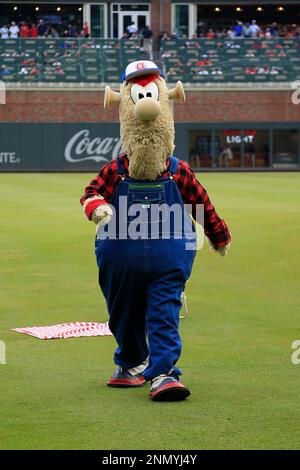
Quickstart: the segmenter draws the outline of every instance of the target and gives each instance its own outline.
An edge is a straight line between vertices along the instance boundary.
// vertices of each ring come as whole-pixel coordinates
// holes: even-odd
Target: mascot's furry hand
[[[210,249],[220,254],[220,256],[225,257],[227,254],[227,252],[230,247],[230,243],[224,246],[220,247],[215,247],[208,238],[207,239]]]
[[[93,210],[92,214],[91,219],[95,224],[103,225],[107,224],[110,220],[110,219],[113,214],[113,212],[111,208],[107,203],[103,203],[104,199],[102,196],[98,195],[87,199],[86,200],[83,205],[83,209],[85,212],[86,206],[95,203],[100,204]]]
[[[101,226],[106,224],[110,221],[111,217],[113,214],[113,212],[110,206],[106,204],[102,204],[99,206],[93,211],[91,219],[94,223],[99,225]]]

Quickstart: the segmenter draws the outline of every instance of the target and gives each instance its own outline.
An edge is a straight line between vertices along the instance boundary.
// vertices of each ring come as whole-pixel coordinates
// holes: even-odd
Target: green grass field
[[[291,343],[300,337],[300,306],[299,289],[300,267],[299,237],[300,229],[300,173],[269,174],[203,174],[201,178],[219,212],[229,224],[234,238],[228,258],[223,259],[205,247],[197,256],[192,276],[187,287],[190,317],[180,322],[184,348],[180,364],[183,371],[183,382],[190,387],[192,394],[188,400],[178,403],[152,403],[148,397],[148,385],[139,389],[125,390],[106,388],[106,381],[114,368],[112,357],[115,344],[112,336],[44,341],[9,331],[15,327],[44,325],[72,321],[107,321],[105,301],[99,292],[93,246],[94,226],[83,218],[79,200],[85,185],[93,175],[85,174],[0,174],[1,251],[0,256],[0,340],[5,341],[7,350],[7,365],[0,365],[0,449],[263,449],[268,448],[295,449],[300,447],[300,402],[299,397],[300,367],[291,363]]]

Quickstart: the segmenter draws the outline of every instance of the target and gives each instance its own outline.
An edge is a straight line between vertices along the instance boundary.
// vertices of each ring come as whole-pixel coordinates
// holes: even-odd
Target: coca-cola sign
[[[103,166],[123,152],[120,137],[120,122],[103,122],[47,123],[22,123],[2,122],[0,128],[0,172],[35,171],[99,172]],[[179,123],[176,128],[183,131],[177,131],[176,156],[185,159],[188,147],[189,149],[188,134],[185,123]]]
[[[120,137],[103,137],[105,138],[97,137],[91,138],[89,129],[82,129],[73,135],[66,144],[64,155],[66,160],[70,163],[76,163],[91,160],[97,162],[106,162],[118,156],[121,152],[121,146],[122,146]]]

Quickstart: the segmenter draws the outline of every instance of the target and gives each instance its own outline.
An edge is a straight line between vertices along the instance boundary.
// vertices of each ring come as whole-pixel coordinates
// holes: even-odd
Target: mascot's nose
[[[148,97],[141,98],[135,105],[134,109],[134,113],[137,119],[139,119],[143,121],[148,121],[153,120],[162,112],[160,103],[156,100],[152,98]]]

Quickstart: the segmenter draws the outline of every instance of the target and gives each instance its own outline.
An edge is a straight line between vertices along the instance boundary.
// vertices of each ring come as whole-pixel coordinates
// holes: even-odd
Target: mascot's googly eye
[[[146,97],[149,97],[158,100],[158,89],[157,85],[153,82],[146,85],[148,86],[142,87],[143,86],[137,84],[133,84],[131,88],[131,97],[135,104],[136,102]]]
[[[153,81],[146,86],[144,88],[146,95],[146,97],[150,97],[156,100],[158,100],[158,88],[157,86]]]

